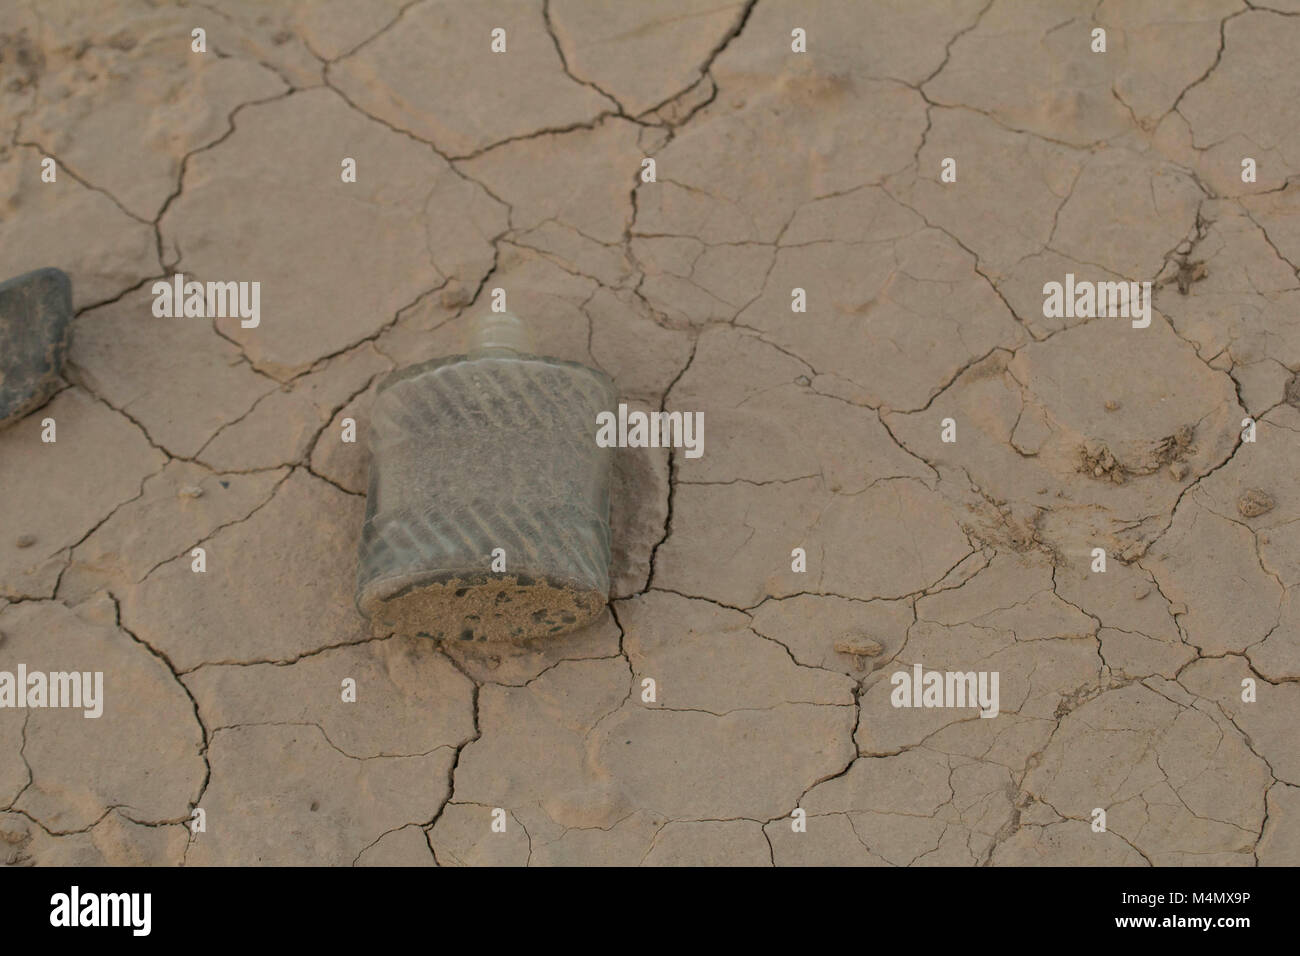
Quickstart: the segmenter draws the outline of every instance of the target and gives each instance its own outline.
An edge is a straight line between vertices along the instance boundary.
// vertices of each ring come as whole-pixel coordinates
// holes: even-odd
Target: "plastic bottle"
[[[614,385],[604,373],[573,362],[533,354],[526,327],[510,312],[481,317],[470,353],[440,358],[392,373],[380,385],[371,416],[369,493],[358,562],[357,606],[378,631],[467,640],[520,640],[562,633],[585,625],[601,612],[609,595],[609,492],[613,450],[595,445],[596,416],[615,402]]]

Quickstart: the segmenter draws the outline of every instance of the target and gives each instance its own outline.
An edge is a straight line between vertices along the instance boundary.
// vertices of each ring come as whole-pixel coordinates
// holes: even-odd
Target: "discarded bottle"
[[[369,490],[359,556],[356,604],[376,629],[421,636],[470,640],[526,639],[562,633],[585,625],[601,612],[608,597],[610,548],[609,495],[612,449],[599,448],[594,439],[596,416],[615,402],[614,386],[606,374],[577,363],[532,354],[526,328],[512,313],[488,314],[478,322],[475,347],[468,354],[440,358],[392,373],[379,386],[371,417]]]

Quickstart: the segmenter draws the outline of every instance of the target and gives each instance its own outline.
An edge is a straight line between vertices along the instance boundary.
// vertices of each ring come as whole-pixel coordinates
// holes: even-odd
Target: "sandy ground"
[[[0,240],[4,277],[51,265],[72,276],[77,317],[63,390],[0,437],[0,669],[103,671],[104,716],[54,709],[0,709],[0,859],[12,863],[1257,865],[1300,863],[1300,445],[1300,124],[1300,3],[964,2],[464,2],[369,0],[194,4],[0,0]],[[371,635],[352,606],[357,540],[365,502],[367,417],[375,383],[390,370],[454,351],[498,287],[550,354],[604,368],[632,406],[704,412],[705,454],[620,449],[614,505],[616,601],[595,627],[526,647],[496,647]],[[260,281],[262,320],[154,318],[152,282],[178,272],[199,281]],[[892,706],[892,674],[914,666],[1000,674],[1000,713]],[[1043,283],[1078,279],[1154,283],[1153,321],[1044,317]],[[356,419],[361,441],[342,442],[342,419]],[[57,181],[41,182],[41,158],[57,160]],[[207,53],[190,51],[193,28],[206,29]],[[1093,28],[1107,29],[1107,52],[1091,52]],[[792,53],[792,29],[806,30],[808,53]],[[493,28],[506,29],[507,52],[489,50]]]

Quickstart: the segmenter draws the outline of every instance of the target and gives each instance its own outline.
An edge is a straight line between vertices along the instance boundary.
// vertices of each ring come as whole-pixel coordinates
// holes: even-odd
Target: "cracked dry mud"
[[[104,671],[104,716],[61,710],[0,710],[0,855],[6,863],[1269,865],[1300,863],[1300,271],[1299,4],[1210,0],[1169,10],[1118,1],[891,3],[690,0],[609,6],[585,0],[110,3],[0,1],[0,236],[5,276],[54,265],[71,275],[77,312],[64,389],[0,436],[0,666]],[[374,384],[392,369],[451,352],[498,286],[549,354],[605,369],[631,407],[705,412],[706,454],[620,449],[615,477],[613,603],[595,625],[558,639],[510,647],[371,636],[351,603]],[[916,664],[1001,673],[1001,713],[891,707],[889,674]],[[263,322],[153,318],[150,284],[179,271],[196,279],[261,281]],[[1043,318],[1041,286],[1066,275],[1154,283],[1153,322]],[[358,182],[340,183],[341,157],[357,158]],[[1108,53],[1089,51],[1092,27],[1108,29]],[[495,26],[508,30],[508,53],[488,53]],[[938,181],[944,157],[958,159],[958,183]],[[193,27],[206,28],[209,53],[189,52]],[[807,30],[809,53],[790,52],[792,28]],[[641,158],[656,158],[658,182],[639,180]],[[57,183],[40,181],[43,156],[58,160]],[[57,443],[40,442],[43,417],[57,419]],[[1258,182],[1241,182],[1242,157],[1258,161]],[[791,312],[792,287],[807,290],[808,312]],[[342,419],[358,422],[358,443],[340,442]],[[791,571],[792,548],[807,549],[808,571]],[[339,700],[343,678],[357,681],[357,703]],[[207,550],[206,573],[189,570],[195,546]],[[1090,571],[1094,547],[1110,556],[1105,574]]]

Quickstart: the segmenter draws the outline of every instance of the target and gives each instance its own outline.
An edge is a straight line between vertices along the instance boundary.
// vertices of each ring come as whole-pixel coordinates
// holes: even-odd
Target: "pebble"
[[[1285,386],[1283,400],[1293,407],[1300,408],[1300,371],[1291,376]]]
[[[1274,509],[1276,503],[1272,496],[1260,489],[1249,489],[1238,499],[1237,506],[1238,510],[1244,517],[1253,518],[1264,514]]]
[[[472,299],[470,291],[464,286],[458,283],[451,283],[443,289],[440,296],[441,303],[444,308],[451,309],[459,308],[469,304]]]
[[[25,842],[30,837],[30,829],[28,824],[23,820],[8,816],[0,825],[0,840],[7,844],[13,845]]]
[[[856,657],[871,657],[878,656],[883,650],[882,646],[874,640],[863,638],[859,638],[837,642],[834,647],[837,653],[847,654]]]
[[[199,498],[203,493],[201,488],[196,486],[184,486],[179,490],[178,494],[180,497],[191,498]]]
[[[15,541],[16,546],[20,548],[26,548],[32,546],[36,541],[35,535],[30,534],[20,534]]]

